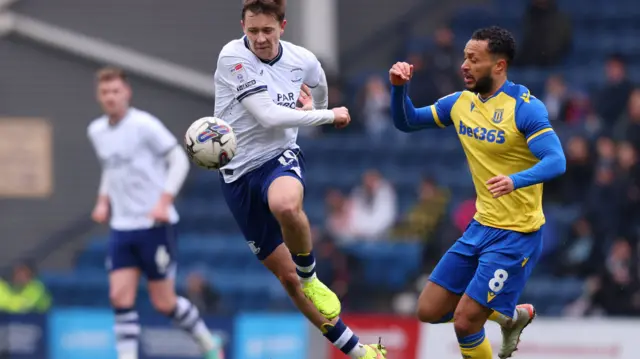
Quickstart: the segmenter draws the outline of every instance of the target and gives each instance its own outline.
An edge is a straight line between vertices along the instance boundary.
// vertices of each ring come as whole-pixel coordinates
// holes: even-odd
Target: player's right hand
[[[413,74],[414,66],[408,63],[404,62],[398,62],[392,66],[389,72],[389,78],[392,85],[396,86],[400,86],[404,85],[409,82]]]
[[[340,107],[336,108],[331,109],[334,113],[334,126],[339,129],[346,127],[350,123],[351,119],[349,114],[349,110],[345,107]]]
[[[92,212],[91,216],[94,221],[100,224],[101,224],[105,223],[108,219],[109,213],[109,205],[106,203],[98,202],[100,203],[97,203]]]

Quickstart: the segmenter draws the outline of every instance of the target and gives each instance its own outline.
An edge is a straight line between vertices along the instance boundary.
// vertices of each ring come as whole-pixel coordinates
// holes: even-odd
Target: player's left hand
[[[313,109],[313,106],[311,92],[307,85],[303,84],[302,83],[298,100],[302,105],[302,107],[298,107],[295,109],[303,111],[308,111]]]
[[[157,222],[166,223],[170,221],[169,215],[170,209],[172,202],[172,197],[164,193],[161,198],[155,206],[149,215],[153,220]]]
[[[488,189],[492,194],[494,198],[498,198],[504,195],[511,193],[514,189],[514,185],[512,180],[509,176],[499,175],[494,177],[487,181]]]

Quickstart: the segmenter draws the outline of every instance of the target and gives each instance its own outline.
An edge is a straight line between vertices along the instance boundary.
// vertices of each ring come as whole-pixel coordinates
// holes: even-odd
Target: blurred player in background
[[[298,127],[331,124],[339,128],[347,126],[351,119],[345,107],[328,110],[328,88],[325,74],[318,60],[310,51],[280,39],[286,25],[284,0],[244,0],[241,21],[245,37],[230,42],[221,50],[215,74],[215,116],[226,121],[235,129],[239,149],[231,162],[220,170],[224,197],[249,246],[256,256],[279,280],[300,311],[341,351],[353,358],[383,358],[387,351],[380,345],[361,345],[358,338],[339,318],[341,307],[338,297],[316,277],[309,220],[302,207],[305,181],[305,164],[303,155],[296,143]],[[295,110],[303,84],[310,89],[312,101],[311,110]]]
[[[542,246],[542,227],[545,222],[542,206],[542,183],[560,175],[565,172],[566,162],[560,142],[549,123],[547,110],[542,102],[531,95],[527,88],[507,80],[507,70],[515,55],[515,40],[509,32],[495,26],[476,31],[465,46],[462,68],[466,90],[443,97],[433,105],[416,109],[407,94],[409,82],[412,76],[413,66],[407,63],[397,63],[390,69],[390,80],[393,86],[391,107],[396,128],[408,132],[431,128],[442,128],[453,125],[457,131],[468,161],[477,195],[477,213],[461,238],[450,248],[437,265],[419,299],[418,316],[423,322],[442,323],[453,321],[463,358],[492,359],[492,350],[484,332],[484,324],[489,318],[502,326],[503,342],[499,354],[500,358],[509,358],[517,348],[522,331],[535,318],[535,310],[531,304],[515,305],[540,255]]]
[[[134,308],[140,274],[144,274],[148,281],[148,289],[152,303],[157,310],[170,318],[196,341],[208,359],[222,359],[221,344],[215,342],[202,320],[196,307],[186,299],[176,296],[174,278],[176,271],[176,224],[179,218],[173,204],[174,198],[181,188],[189,169],[188,159],[176,139],[160,121],[149,113],[130,107],[131,89],[124,73],[120,69],[106,68],[97,73],[97,98],[105,114],[91,123],[88,128],[88,134],[102,167],[102,172],[97,202],[92,214],[93,219],[99,223],[107,222],[110,214],[110,240],[107,261],[109,272],[110,298],[115,314],[115,330],[118,359],[137,359],[140,328],[137,313]]]

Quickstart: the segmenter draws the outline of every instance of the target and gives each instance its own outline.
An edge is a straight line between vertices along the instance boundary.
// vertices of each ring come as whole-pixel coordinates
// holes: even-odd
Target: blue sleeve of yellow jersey
[[[391,109],[393,121],[396,128],[404,132],[411,132],[431,128],[443,128],[452,124],[450,115],[451,109],[460,96],[460,92],[454,93],[444,97],[439,100],[433,105],[416,109],[413,105],[407,93],[408,89],[408,85],[402,86],[392,86],[391,95]]]
[[[516,115],[516,124],[519,131],[525,136],[529,148],[532,154],[540,160],[537,164],[526,170],[511,175],[510,177],[514,184],[514,189],[526,187],[544,182],[554,178],[564,173],[566,168],[566,159],[559,139],[553,130],[549,122],[548,113],[543,103],[538,99],[531,97],[529,102],[522,103]]]

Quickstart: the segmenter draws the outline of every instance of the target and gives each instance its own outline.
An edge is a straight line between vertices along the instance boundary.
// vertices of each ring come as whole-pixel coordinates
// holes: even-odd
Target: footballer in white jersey
[[[296,306],[341,351],[352,358],[363,359],[382,359],[387,351],[380,345],[361,345],[357,336],[339,319],[341,305],[337,296],[317,278],[309,222],[302,208],[305,183],[305,163],[303,154],[296,142],[299,127],[331,124],[340,128],[349,125],[350,119],[347,108],[328,109],[328,88],[324,71],[316,58],[310,51],[280,39],[286,25],[284,0],[244,0],[241,21],[245,37],[227,43],[220,52],[215,73],[215,116],[224,120],[232,126],[236,135],[238,148],[233,159],[220,170],[222,193],[253,254],[278,278]],[[295,108],[303,85],[311,89],[313,108],[307,112]]]
[[[115,314],[115,329],[118,359],[137,359],[140,327],[134,306],[140,275],[145,274],[152,303],[159,312],[167,316],[190,335],[200,347],[206,359],[222,359],[221,345],[214,340],[201,318],[197,308],[186,299],[176,296],[174,278],[176,267],[176,234],[175,225],[179,220],[173,201],[184,181],[189,169],[189,162],[186,155],[171,132],[153,115],[130,106],[131,90],[126,77],[120,69],[106,68],[98,73],[97,96],[105,114],[91,123],[87,132],[102,167],[102,173],[98,199],[92,215],[93,219],[100,223],[106,222],[110,214],[110,236],[107,257],[107,265],[109,272],[110,298]]]
[[[229,42],[220,53],[215,77],[216,91],[215,116],[223,119],[233,127],[238,141],[238,151],[230,163],[224,167],[222,173],[226,182],[232,182],[251,170],[282,154],[286,149],[297,150],[298,126],[328,124],[333,122],[333,112],[327,109],[327,98],[324,94],[314,106],[321,110],[314,116],[310,113],[301,113],[299,123],[282,123],[277,119],[271,123],[253,115],[242,103],[244,99],[261,92],[267,93],[276,105],[295,110],[301,87],[303,83],[313,90],[326,85],[324,72],[315,55],[305,48],[280,40],[277,57],[269,61],[260,60],[251,50],[247,36]]]

